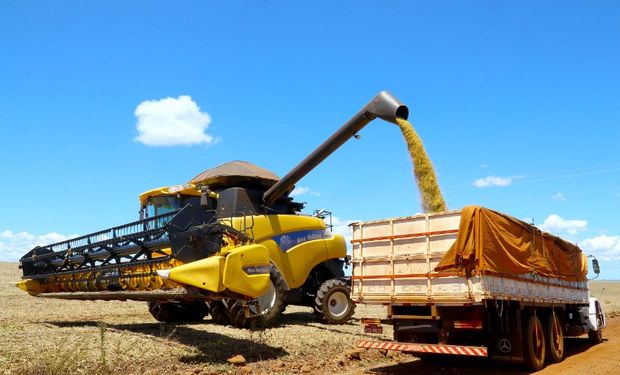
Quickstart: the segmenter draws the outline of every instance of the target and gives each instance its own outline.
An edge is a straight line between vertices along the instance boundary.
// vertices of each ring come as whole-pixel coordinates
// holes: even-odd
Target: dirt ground
[[[20,277],[16,263],[0,263],[0,297],[3,302],[0,311],[0,374],[164,374],[303,374],[406,374],[419,372],[436,374],[520,374],[525,372],[517,365],[484,360],[473,360],[459,357],[422,360],[410,355],[363,351],[358,359],[350,359],[348,353],[359,339],[390,339],[391,331],[387,328],[382,336],[365,335],[357,320],[362,317],[382,317],[385,313],[383,308],[358,306],[354,321],[342,326],[330,326],[315,322],[310,308],[288,307],[279,327],[263,331],[251,331],[215,325],[208,318],[201,324],[168,325],[156,322],[148,312],[144,302],[66,301],[30,297],[13,286]],[[586,339],[567,339],[567,357],[562,363],[549,366],[539,374],[620,374],[620,318],[609,318],[605,343],[591,346]],[[620,310],[620,282],[593,283],[593,294],[609,305],[608,316],[616,315]],[[241,367],[232,366],[226,360],[238,354],[244,356],[248,365]]]

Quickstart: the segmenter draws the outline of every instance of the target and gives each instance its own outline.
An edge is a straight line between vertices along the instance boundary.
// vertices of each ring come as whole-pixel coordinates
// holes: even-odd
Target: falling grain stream
[[[420,193],[422,207],[425,212],[439,212],[447,210],[447,207],[437,181],[436,175],[432,164],[425,150],[421,139],[414,129],[411,123],[398,117],[396,121],[401,131],[406,142],[413,165],[415,177]]]

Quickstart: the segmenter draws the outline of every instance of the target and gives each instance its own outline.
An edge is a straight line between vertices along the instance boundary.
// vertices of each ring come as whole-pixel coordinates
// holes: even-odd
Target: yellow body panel
[[[217,293],[227,290],[255,298],[266,292],[269,285],[269,270],[270,266],[268,249],[264,246],[254,244],[235,248],[225,256],[217,255],[189,263],[170,269],[168,277],[173,281]]]
[[[222,281],[226,259],[221,256],[213,256],[176,267],[171,269],[169,275],[170,279],[179,283],[189,285],[214,292],[220,292],[225,289]]]
[[[326,239],[327,255],[327,259],[335,259],[344,258],[347,254],[346,241],[343,235],[332,235],[332,238]]]
[[[326,225],[322,219],[315,217],[296,215],[256,215],[245,217],[238,217],[221,221],[247,234],[258,244],[264,245],[268,250],[271,261],[278,269],[284,278],[289,288],[294,289],[303,285],[312,269],[317,265],[329,259],[343,258],[346,254],[346,246],[344,238],[339,235],[333,235],[326,231]],[[296,240],[300,242],[285,249],[281,246],[285,239],[284,235],[289,235],[292,241]],[[279,239],[281,243],[277,243],[275,239]]]
[[[258,244],[253,244],[236,248],[227,255],[224,270],[223,284],[228,290],[255,298],[266,292],[269,286],[270,277],[269,276],[270,263],[269,258],[269,253],[266,247]]]

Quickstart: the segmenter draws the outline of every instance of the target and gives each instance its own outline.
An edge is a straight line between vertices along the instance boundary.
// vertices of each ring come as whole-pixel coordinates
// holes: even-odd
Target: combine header
[[[146,291],[162,289],[172,289],[176,284],[157,275],[157,271],[172,268],[213,255],[220,250],[225,239],[234,243],[247,243],[247,236],[224,224],[217,221],[213,211],[205,210],[188,204],[184,208],[62,242],[35,248],[22,257],[20,261],[25,280],[20,283],[20,287],[33,294],[44,293],[117,291]],[[94,298],[112,299],[113,294],[104,295],[96,294]],[[86,298],[85,294],[76,294],[63,297]],[[116,293],[121,299],[129,298],[129,294]]]

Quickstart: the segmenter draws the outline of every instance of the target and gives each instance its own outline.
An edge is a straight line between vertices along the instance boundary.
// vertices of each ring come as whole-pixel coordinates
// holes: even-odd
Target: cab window
[[[148,216],[151,217],[175,211],[181,208],[179,199],[175,196],[159,196],[155,197],[151,197],[148,201],[147,208]]]

